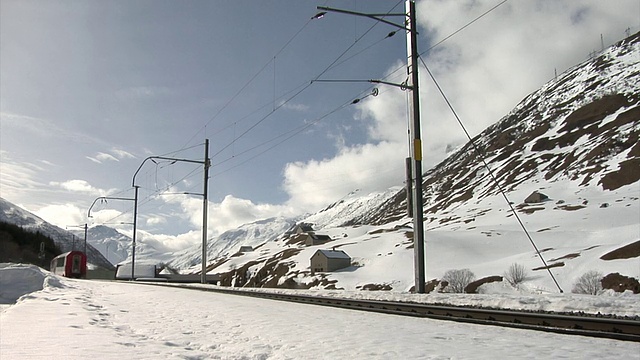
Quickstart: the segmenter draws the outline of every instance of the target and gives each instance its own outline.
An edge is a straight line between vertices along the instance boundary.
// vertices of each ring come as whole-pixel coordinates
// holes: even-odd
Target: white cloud
[[[240,225],[271,217],[280,216],[293,216],[299,214],[289,206],[285,205],[261,204],[256,204],[249,200],[236,198],[231,195],[227,195],[221,203],[210,203],[209,208],[209,223],[214,231],[220,233],[224,231],[238,227]]]
[[[80,209],[75,205],[68,203],[64,204],[52,205],[45,206],[34,212],[35,214],[48,222],[64,229],[72,224],[73,226],[85,223],[85,217],[86,213],[84,209]]]
[[[161,216],[150,216],[146,218],[146,225],[148,226],[152,226],[157,225],[164,224],[167,222],[165,217]]]
[[[209,202],[208,207],[208,237],[212,237],[220,234],[225,231],[232,229],[244,224],[272,217],[283,216],[294,216],[299,215],[298,209],[295,209],[288,205],[256,204],[249,200],[237,198],[231,195],[227,195],[220,203]],[[178,215],[185,217],[194,228],[201,228],[202,224],[202,209],[203,203],[201,198],[192,197],[184,195],[169,195],[160,197],[165,201],[174,204],[179,204],[183,211]]]
[[[111,150],[111,151],[114,155],[120,159],[130,158],[132,159],[136,158],[135,156],[128,152],[124,150],[115,148]]]
[[[151,236],[165,247],[173,251],[183,250],[184,249],[201,243],[202,237],[201,230],[192,230],[185,233],[176,236],[163,234],[155,234]]]
[[[98,152],[94,157],[88,156],[84,157],[94,162],[100,164],[106,161],[113,161],[117,162],[121,159],[135,159],[136,157],[132,154],[124,150],[116,148],[110,150],[111,154],[103,152]]]
[[[86,158],[93,162],[100,164],[102,164],[102,162],[101,161],[97,159],[92,157],[87,156],[84,158]]]
[[[94,157],[100,161],[119,161],[117,158],[110,154],[100,152]]]
[[[71,192],[84,193],[86,194],[103,196],[115,190],[115,189],[106,190],[97,188],[93,186],[84,180],[74,179],[63,182],[57,182],[53,181],[49,182],[49,186],[57,187]]]
[[[69,180],[64,182],[50,182],[49,185],[62,188],[69,191],[77,192],[94,193],[98,193],[98,189],[97,189],[92,186],[87,182],[83,180]]]
[[[264,204],[254,204],[251,200],[241,199],[228,195],[219,203],[211,204],[209,211],[215,215],[211,221],[214,228],[221,229],[228,226],[228,229],[234,228],[242,224],[250,222],[267,217],[272,216],[282,208],[276,205]]]
[[[342,149],[336,157],[319,161],[298,162],[288,164],[284,172],[285,180],[283,186],[290,196],[288,204],[292,207],[309,211],[313,211],[341,198],[355,189],[360,189],[365,193],[387,188],[402,183],[404,174],[404,159],[407,153],[407,146],[385,141],[377,144],[368,144]]]

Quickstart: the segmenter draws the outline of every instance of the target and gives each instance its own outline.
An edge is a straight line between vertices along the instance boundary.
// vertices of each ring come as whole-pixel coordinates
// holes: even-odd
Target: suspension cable
[[[478,147],[470,135],[448,98],[430,70],[422,58],[421,56],[419,58],[449,108],[469,140],[473,148],[480,158],[490,177],[498,189],[522,229],[544,265],[549,274],[554,282],[560,293],[564,292],[556,280],[544,258],[521,219],[508,197],[505,190],[499,183],[493,172],[486,161],[486,153]]]

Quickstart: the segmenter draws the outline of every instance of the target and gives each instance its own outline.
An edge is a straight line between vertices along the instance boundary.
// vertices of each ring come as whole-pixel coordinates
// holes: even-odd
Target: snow
[[[77,359],[272,359],[429,359],[468,358],[481,359],[514,358],[522,359],[565,358],[640,359],[640,343],[563,335],[515,329],[380,314],[198,291],[133,283],[80,280],[61,278],[31,265],[3,264],[0,268],[2,302],[20,295],[14,305],[3,308],[0,318],[0,359],[47,359],[51,357]],[[381,292],[312,291],[330,296],[362,296],[400,300],[460,303],[499,304],[516,307],[564,310],[571,309],[640,314],[637,297],[628,294],[596,296],[558,295],[521,296],[498,293],[472,296],[457,294],[418,295]]]
[[[565,293],[560,292],[546,270],[535,270],[544,265],[501,196],[493,193],[484,169],[476,174],[471,200],[445,203],[437,212],[425,213],[426,280],[440,279],[447,270],[469,268],[478,278],[501,275],[514,263],[527,268],[527,279],[515,289],[505,282],[485,284],[479,288],[479,294],[409,294],[409,288],[414,285],[411,219],[405,217],[380,225],[370,213],[394,197],[401,188],[365,195],[353,193],[317,213],[305,217],[268,219],[230,230],[208,243],[209,273],[232,274],[232,284],[260,275],[272,280],[276,263],[288,269],[277,281],[302,287],[321,282],[303,293],[327,296],[484,306],[528,310],[565,311],[640,316],[640,294],[605,292],[598,296],[568,294],[578,277],[591,270],[640,278],[639,257],[603,261],[602,256],[640,239],[640,184],[636,182],[610,191],[597,185],[600,178],[630,156],[628,151],[590,163],[582,160],[601,143],[601,137],[590,139],[584,136],[571,144],[535,154],[532,139],[522,150],[490,164],[496,172],[517,163],[570,152],[578,159],[546,180],[548,163],[542,161],[529,173],[522,172],[507,189],[509,199],[520,209],[518,213],[547,263],[559,265],[550,270]],[[0,360],[61,357],[109,359],[184,358],[260,359],[391,358],[633,358],[640,359],[640,344],[542,333],[368,313],[139,284],[63,279],[33,266],[0,263]],[[604,95],[619,92],[637,95],[639,86],[635,76],[639,66],[636,51],[623,56],[598,77],[594,66],[576,66],[525,99],[513,112],[531,106],[531,116],[522,122],[532,128],[537,120],[558,117],[540,138],[558,139],[564,119],[578,107]],[[200,270],[200,245],[177,253],[161,255],[150,240],[148,247],[141,246],[142,262],[171,261],[170,265],[186,273]],[[352,266],[335,272],[312,274],[308,263],[314,252],[332,248],[346,252],[352,259]],[[329,235],[334,240],[314,247],[294,243],[284,234],[301,221],[313,224],[317,234]],[[129,239],[116,233],[103,240],[100,250],[119,251],[128,257]],[[544,192],[550,200],[523,208],[521,202],[533,191]],[[626,141],[637,122],[620,127],[615,135]],[[358,291],[368,284],[391,286],[391,291]],[[586,168],[603,167],[583,185]],[[627,107],[603,119],[598,126],[607,126]],[[437,187],[426,191],[429,202],[437,204]],[[304,290],[272,289],[242,289],[246,291],[299,292]],[[41,224],[42,219],[24,216],[24,224]],[[461,173],[460,180],[478,169],[478,164]],[[16,209],[0,201],[0,206],[11,215]],[[242,245],[254,247],[252,252],[237,252]],[[590,78],[596,89],[585,93]],[[341,290],[324,290],[328,283]],[[452,154],[453,161],[462,157],[463,153]],[[345,223],[379,224],[349,226]],[[449,197],[460,195],[464,187]],[[246,266],[246,274],[236,271]]]
[[[510,198],[520,202],[536,189],[552,197],[549,201],[530,206],[541,209],[530,214],[519,213],[535,243],[548,264],[563,262],[565,266],[553,268],[552,272],[564,292],[570,292],[576,280],[587,271],[594,270],[607,274],[617,273],[640,279],[640,268],[638,257],[606,261],[600,256],[638,240],[640,212],[638,183],[611,192],[577,186],[569,181],[557,181],[563,184],[545,188],[532,181],[509,193]],[[370,225],[335,227],[317,226],[316,233],[329,235],[334,240],[322,245],[306,246],[296,244],[286,245],[284,240],[266,241],[254,251],[228,257],[225,262],[212,269],[209,273],[226,273],[253,262],[249,275],[256,273],[285,250],[294,249],[299,253],[278,262],[290,267],[286,277],[295,279],[300,285],[309,284],[320,276],[329,281],[337,281],[334,286],[347,290],[356,290],[367,284],[386,284],[391,286],[393,292],[406,292],[414,285],[412,240],[407,235],[411,230],[407,218],[377,226]],[[447,270],[469,268],[478,278],[503,275],[511,264],[518,263],[527,269],[528,277],[520,290],[524,295],[560,292],[546,270],[533,270],[544,265],[500,195],[470,200],[450,211],[429,215],[425,225],[426,280],[440,279]],[[352,257],[352,267],[315,276],[310,274],[310,259],[317,250],[327,250],[332,248],[343,251]],[[573,211],[560,209],[562,205],[584,207]],[[322,284],[313,290],[322,289]]]

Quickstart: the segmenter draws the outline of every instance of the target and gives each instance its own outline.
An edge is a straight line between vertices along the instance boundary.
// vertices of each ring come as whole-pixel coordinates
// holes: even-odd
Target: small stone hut
[[[332,240],[330,236],[328,235],[323,235],[311,233],[312,234],[307,234],[304,242],[306,246],[311,246],[323,244]]]
[[[341,250],[317,250],[314,254],[310,259],[312,272],[329,272],[337,270],[351,266],[351,257]]]
[[[540,203],[544,201],[549,199],[550,198],[546,195],[537,191],[535,191],[529,195],[524,201],[526,203]]]
[[[312,224],[304,223],[303,223],[296,225],[294,228],[294,233],[299,235],[300,234],[306,233],[309,234],[313,234],[315,231],[312,226]]]
[[[239,251],[240,252],[242,253],[251,252],[253,251],[253,247],[248,245],[242,245],[244,246],[240,246]]]

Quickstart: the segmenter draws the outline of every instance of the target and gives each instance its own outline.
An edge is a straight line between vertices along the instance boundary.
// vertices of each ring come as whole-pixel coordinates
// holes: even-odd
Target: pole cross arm
[[[87,217],[91,218],[90,211],[91,213],[91,210],[97,201],[101,199],[104,200],[109,200],[107,199],[116,200],[121,200],[132,201],[136,200],[133,198],[115,197],[101,196],[96,198],[91,205],[88,210]]]
[[[160,156],[149,156],[144,160],[136,171],[133,176],[132,184],[135,188],[135,179],[137,175],[141,169],[144,165],[146,161],[154,159],[164,160],[168,160],[178,162],[184,162],[200,164],[206,165],[208,168],[210,165],[210,160],[208,159],[200,161],[201,160],[193,160],[189,159],[175,158]]]
[[[381,17],[386,16],[400,16],[407,17],[407,14],[403,13],[376,14],[371,14],[363,13],[347,10],[333,8],[321,6],[317,6],[317,9],[329,12],[334,12],[341,13],[358,16],[367,17],[398,28],[403,29],[407,31],[411,31],[412,30],[404,25],[397,24],[393,22],[386,20]]]
[[[403,90],[412,90],[415,88],[411,85],[409,85],[405,82],[401,83],[395,83],[374,79],[368,81],[371,83],[380,84],[390,85],[391,86],[397,87]]]

